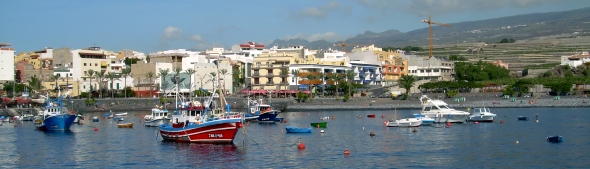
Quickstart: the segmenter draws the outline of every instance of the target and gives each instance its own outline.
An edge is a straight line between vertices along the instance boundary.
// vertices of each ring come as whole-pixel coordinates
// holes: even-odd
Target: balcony
[[[260,77],[260,73],[256,72],[255,71],[252,75],[252,77]]]
[[[272,77],[277,76],[272,73],[269,73],[264,76],[268,77]]]
[[[312,74],[316,76],[316,77],[319,76],[319,72],[300,72],[299,75],[301,77],[306,77],[310,74]]]
[[[323,84],[323,81],[321,80],[311,80],[311,83],[312,85]],[[308,80],[302,80],[298,81],[298,84],[310,84],[310,81]]]
[[[270,81],[265,84],[268,86],[270,86],[275,85],[273,81]]]
[[[278,84],[282,85],[286,85],[290,84],[286,81],[283,81]]]

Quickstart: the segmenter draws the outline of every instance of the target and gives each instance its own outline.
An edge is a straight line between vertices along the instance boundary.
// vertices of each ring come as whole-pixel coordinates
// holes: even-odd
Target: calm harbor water
[[[0,168],[190,168],[200,167],[209,168],[473,168],[477,167],[490,168],[590,168],[590,125],[587,121],[590,117],[590,108],[539,108],[501,109],[492,109],[498,116],[494,123],[478,123],[453,124],[450,128],[419,127],[415,133],[409,128],[386,128],[383,123],[386,119],[407,117],[418,110],[377,111],[286,112],[281,114],[288,122],[268,125],[253,123],[240,132],[232,145],[210,145],[163,142],[157,133],[157,128],[146,128],[140,122],[147,111],[134,111],[126,121],[135,123],[133,128],[117,128],[116,123],[111,120],[103,119],[94,123],[90,121],[92,116],[102,117],[100,113],[85,113],[84,125],[74,125],[69,132],[44,132],[35,130],[32,122],[25,122],[5,123],[0,127]],[[309,134],[286,134],[283,128],[287,125],[308,127],[310,122],[320,122],[319,118],[324,116],[335,116],[336,120],[329,120],[327,128],[315,129]],[[545,138],[550,135],[562,135],[565,141],[558,144],[545,142]],[[307,146],[304,150],[298,150],[294,144],[300,140]],[[529,116],[529,121],[516,121],[519,115]],[[366,114],[376,114],[378,118],[366,118]],[[352,153],[346,156],[342,153],[346,148]],[[534,122],[535,114],[539,114],[539,123]],[[375,133],[374,137],[368,136],[371,131]],[[505,120],[504,124],[499,123],[500,118]],[[97,127],[100,131],[93,131],[93,126]]]

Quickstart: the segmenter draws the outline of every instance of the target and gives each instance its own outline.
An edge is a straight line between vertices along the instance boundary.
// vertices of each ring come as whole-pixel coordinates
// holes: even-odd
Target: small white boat
[[[417,127],[421,125],[423,121],[417,118],[403,118],[405,119],[393,120],[393,119],[387,122],[387,127]]]
[[[473,112],[468,118],[467,121],[474,122],[493,122],[493,121],[496,116],[496,114],[492,113],[491,112],[489,108],[475,108],[474,107]]]
[[[22,121],[32,121],[36,118],[35,117],[33,114],[29,113],[25,113],[25,115],[24,113],[20,119]]]
[[[99,122],[99,120],[98,116],[94,116],[92,119],[93,122]]]
[[[168,110],[164,109],[163,110],[163,106],[158,107],[157,105],[155,109],[154,107],[152,110],[152,113],[145,116],[144,119],[144,126],[151,127],[157,127],[161,125],[169,122],[168,114]]]

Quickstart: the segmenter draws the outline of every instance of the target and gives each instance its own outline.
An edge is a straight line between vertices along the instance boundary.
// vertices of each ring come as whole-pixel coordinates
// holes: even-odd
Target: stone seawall
[[[546,107],[590,107],[590,99],[564,99],[560,100],[546,99],[539,99],[534,102],[530,103],[526,101],[520,102],[521,101],[511,102],[507,100],[474,101],[470,102],[446,102],[452,107],[458,109],[462,109],[478,107],[501,108],[523,108]],[[396,104],[382,104],[376,103],[362,104],[346,103],[324,104],[307,105],[303,103],[294,104],[287,106],[286,111],[301,111],[324,110],[328,111],[333,110],[383,110],[406,109],[421,109],[421,105],[419,103],[411,102],[404,102]]]

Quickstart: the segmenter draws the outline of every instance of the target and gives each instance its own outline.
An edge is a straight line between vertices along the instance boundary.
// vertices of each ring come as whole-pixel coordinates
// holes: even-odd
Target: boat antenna
[[[219,94],[220,104],[222,112],[225,112],[225,107],[227,103],[225,102],[225,98],[223,96],[223,92],[220,87],[221,85],[220,86],[219,76],[221,75],[220,73],[219,66],[220,62],[219,59],[217,60],[215,60],[214,63],[216,66],[217,76],[216,74],[217,87],[219,91]]]

